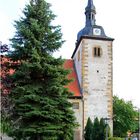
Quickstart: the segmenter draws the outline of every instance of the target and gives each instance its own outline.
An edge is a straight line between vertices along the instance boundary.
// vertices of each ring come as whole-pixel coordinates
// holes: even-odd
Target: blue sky
[[[108,0],[93,0],[97,11],[96,18],[96,24],[103,26],[105,31],[108,36],[115,38],[113,52],[113,69],[114,93],[123,98],[127,100],[132,100],[135,105],[140,107],[140,76],[140,34],[140,20],[139,15],[140,11],[139,4],[139,0]],[[52,5],[52,9],[57,16],[57,17],[54,23],[62,26],[63,39],[66,41],[63,46],[59,53],[57,52],[54,56],[58,56],[60,55],[64,58],[70,58],[75,46],[76,37],[78,31],[84,27],[85,22],[84,10],[88,0],[48,0]],[[21,12],[28,0],[1,0],[0,5],[0,20],[1,18],[0,27],[0,40],[4,43],[9,43],[7,38],[11,38],[14,34],[15,29],[13,28],[14,20],[18,20],[21,15]]]

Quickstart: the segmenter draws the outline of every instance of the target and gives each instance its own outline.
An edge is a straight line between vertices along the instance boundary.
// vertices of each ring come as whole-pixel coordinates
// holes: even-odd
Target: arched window
[[[102,49],[98,46],[96,47],[94,47],[93,50],[93,56],[96,57],[100,57],[102,53]]]

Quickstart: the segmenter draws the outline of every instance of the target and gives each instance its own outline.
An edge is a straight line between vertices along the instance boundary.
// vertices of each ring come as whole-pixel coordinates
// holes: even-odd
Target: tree
[[[8,88],[6,88],[10,81],[9,80],[7,76],[6,76],[10,71],[7,67],[8,60],[6,60],[8,59],[4,56],[7,52],[8,54],[9,48],[7,44],[2,44],[1,40],[0,43],[0,47],[1,53],[0,51],[0,56],[1,62],[0,60],[1,69],[0,73],[1,79],[0,87],[1,93],[1,98],[0,102],[1,108],[1,132],[2,134],[7,133],[9,132],[10,128],[10,122],[8,118],[10,110],[10,104],[8,96]]]
[[[85,135],[85,140],[105,140],[106,132],[107,124],[106,126],[105,122],[103,118],[100,119],[100,122],[97,117],[96,117],[94,121],[94,122],[93,124],[91,120],[89,117],[85,128],[85,133],[84,137]]]
[[[2,44],[1,40],[0,43],[0,53],[2,54],[6,52],[8,52],[9,48],[7,44]]]
[[[88,118],[87,123],[85,129],[85,136],[84,134],[85,140],[92,140],[92,136],[93,128],[93,124],[90,118]]]
[[[114,96],[113,101],[113,114],[114,116],[113,120],[113,124],[114,130],[113,128],[114,136],[118,136],[121,137],[126,136],[127,131],[130,130],[132,132],[136,130],[137,128],[137,124],[136,119],[138,114],[135,110],[133,105],[131,101],[125,101],[124,99],[120,99],[116,96]]]
[[[10,117],[12,124],[12,130],[10,134],[13,138],[17,139],[42,140],[71,140],[73,130],[76,126],[74,114],[72,110],[72,104],[68,100],[72,95],[65,86],[70,82],[66,77],[69,71],[63,69],[63,62],[65,61],[60,58],[55,59],[52,55],[55,51],[59,49],[63,43],[61,30],[59,26],[53,26],[52,21],[56,17],[50,9],[50,4],[42,0],[30,0],[30,2],[23,11],[24,16],[19,21],[15,21],[15,25],[16,31],[15,36],[11,39],[13,51],[8,54],[9,59],[13,62],[8,66],[15,70],[14,75],[9,76],[12,82],[10,92],[10,99],[12,103],[13,111]]]
[[[108,126],[106,125],[104,119],[102,117],[100,120],[100,129],[99,134],[100,140],[105,140],[106,134],[106,128],[110,126]]]
[[[97,117],[96,117],[93,124],[93,131],[92,136],[93,134],[92,138],[96,140],[100,140],[100,123]]]

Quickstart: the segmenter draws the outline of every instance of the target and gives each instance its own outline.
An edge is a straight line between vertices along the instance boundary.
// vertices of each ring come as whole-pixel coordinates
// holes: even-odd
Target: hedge
[[[116,137],[112,137],[108,138],[108,140],[124,140],[124,138]]]

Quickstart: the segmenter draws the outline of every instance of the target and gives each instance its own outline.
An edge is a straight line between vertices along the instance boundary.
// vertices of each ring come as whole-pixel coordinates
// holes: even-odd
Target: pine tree
[[[61,30],[59,26],[53,26],[52,21],[56,17],[50,9],[50,4],[42,0],[30,0],[30,2],[23,11],[24,16],[19,21],[15,21],[15,25],[16,31],[15,36],[11,39],[13,50],[8,56],[13,63],[8,66],[16,71],[14,73],[11,77],[12,82],[10,94],[10,98],[12,102],[12,107],[13,112],[10,118],[13,125],[13,127],[10,135],[17,140],[25,139],[34,140],[59,140],[57,139],[67,140],[71,139],[73,130],[76,126],[74,114],[72,110],[72,106],[68,99],[72,94],[65,87],[69,81],[66,77],[69,72],[63,69],[63,62],[64,62],[61,58],[57,58],[57,59],[52,56],[53,52],[59,49],[63,43]]]
[[[88,118],[87,123],[85,129],[85,136],[84,134],[85,140],[94,140],[92,138],[92,134],[93,130],[91,129],[93,129],[93,125],[91,120],[92,119]]]
[[[0,43],[0,54],[2,55],[4,53],[8,52],[9,48],[7,44],[2,44],[1,40]]]
[[[94,121],[93,126],[92,139],[95,140],[100,140],[100,134],[99,136],[100,130],[100,123],[97,117],[96,117]]]
[[[106,132],[106,126],[105,122],[103,118],[101,118],[100,121],[100,129],[99,133],[100,137],[99,135],[100,139],[101,140],[105,140]]]
[[[107,127],[107,123],[106,125],[105,122],[103,118],[100,119],[100,122],[97,117],[96,117],[94,121],[94,122],[93,124],[91,120],[89,117],[85,128],[85,136],[84,134],[85,140],[105,140],[106,136],[106,130],[108,126],[108,134],[107,134],[109,138],[110,134],[109,136],[110,129],[108,125]]]

